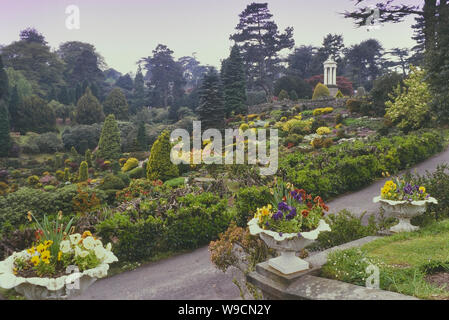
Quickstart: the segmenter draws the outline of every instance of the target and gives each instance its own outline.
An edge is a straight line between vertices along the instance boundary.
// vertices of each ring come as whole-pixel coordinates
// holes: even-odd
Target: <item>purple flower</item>
[[[427,200],[430,196],[428,193],[426,196],[426,198]]]
[[[279,220],[283,218],[283,214],[282,211],[278,210],[277,213],[273,214],[272,218],[275,220]]]
[[[289,207],[286,202],[279,202],[278,207],[279,210],[283,211],[290,210]]]
[[[279,232],[279,236],[283,237],[281,236],[283,236],[283,233],[281,232]]]
[[[297,236],[298,234],[298,237],[302,237],[301,233],[298,232]]]
[[[413,192],[412,186],[408,183],[407,183],[404,188],[404,193],[408,194],[412,194]]]
[[[292,208],[290,212],[286,217],[286,220],[291,220],[297,215],[296,208]]]

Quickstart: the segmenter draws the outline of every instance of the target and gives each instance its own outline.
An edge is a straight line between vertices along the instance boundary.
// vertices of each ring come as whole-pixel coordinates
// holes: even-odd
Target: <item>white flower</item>
[[[88,236],[90,237],[86,237],[83,241],[83,244],[84,248],[88,250],[92,250],[96,247],[95,240],[92,236]]]
[[[60,251],[63,253],[67,253],[71,251],[72,249],[71,250],[71,245],[69,240],[63,240],[62,242],[61,240],[60,247]]]
[[[84,250],[82,250],[79,255],[81,258],[84,258],[88,256],[89,254],[89,252]]]
[[[101,246],[102,247],[103,246],[101,241],[97,239],[97,240],[94,241],[96,247]]]
[[[106,250],[110,252],[112,248],[111,242],[110,244],[109,242],[106,246]]]
[[[106,256],[106,251],[102,246],[99,246],[95,247],[94,251],[96,256],[99,260],[104,260],[104,259]]]
[[[73,245],[77,245],[81,239],[81,235],[77,233],[78,234],[73,234],[69,236],[70,240]]]

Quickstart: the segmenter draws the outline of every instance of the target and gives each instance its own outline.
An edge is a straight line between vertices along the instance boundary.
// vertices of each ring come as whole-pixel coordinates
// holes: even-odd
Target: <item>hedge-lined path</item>
[[[226,275],[214,268],[209,258],[208,248],[204,247],[189,253],[176,256],[143,266],[135,270],[126,272],[109,278],[98,281],[81,296],[75,299],[117,299],[121,300],[130,299],[162,299],[179,300],[183,299],[194,300],[219,299],[240,299],[239,291],[232,282],[232,276]],[[332,213],[346,208],[358,216],[365,211],[372,214],[378,212],[378,205],[372,203],[372,198],[378,194],[385,181],[385,178],[357,192],[340,196],[328,204]],[[419,174],[423,174],[426,170],[433,171],[438,164],[449,163],[449,148],[444,151],[430,158],[414,167]]]

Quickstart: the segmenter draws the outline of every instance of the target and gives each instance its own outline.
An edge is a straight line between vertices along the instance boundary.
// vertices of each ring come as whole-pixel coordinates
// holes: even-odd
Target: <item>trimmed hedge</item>
[[[315,195],[319,195],[326,199],[351,191],[357,190],[373,182],[376,177],[381,177],[382,172],[393,174],[401,170],[406,169],[438,152],[443,150],[444,144],[444,138],[437,130],[431,130],[412,133],[405,136],[384,137],[375,141],[366,143],[359,141],[351,143],[346,143],[323,150],[318,154],[310,153],[306,154],[299,152],[294,153],[280,159],[280,170],[286,174],[287,179],[297,187],[302,188]]]

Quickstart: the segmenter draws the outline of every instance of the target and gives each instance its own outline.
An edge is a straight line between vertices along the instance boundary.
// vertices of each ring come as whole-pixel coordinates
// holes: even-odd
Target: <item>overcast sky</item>
[[[231,44],[229,38],[239,20],[238,15],[253,1],[237,0],[0,0],[0,44],[5,45],[19,39],[19,31],[31,26],[42,32],[52,47],[57,48],[62,42],[75,40],[94,44],[109,66],[123,73],[136,72],[136,61],[142,57],[149,56],[158,43],[164,44],[173,50],[176,58],[195,53],[200,63],[216,66],[220,66],[220,61],[228,55]],[[386,49],[397,47],[411,47],[415,44],[411,37],[413,33],[410,27],[414,22],[414,18],[409,18],[403,23],[386,25],[377,30],[368,31],[361,28],[355,28],[352,21],[342,17],[340,12],[354,8],[354,0],[272,0],[267,2],[276,22],[281,30],[289,26],[294,27],[294,38],[297,46],[305,44],[320,45],[324,36],[329,33],[343,34],[346,47],[370,38],[378,39]],[[77,5],[80,10],[80,30],[68,30],[65,26],[66,15],[65,8],[69,5]],[[420,3],[421,1],[405,0],[401,2]],[[375,3],[368,0],[366,4]]]

